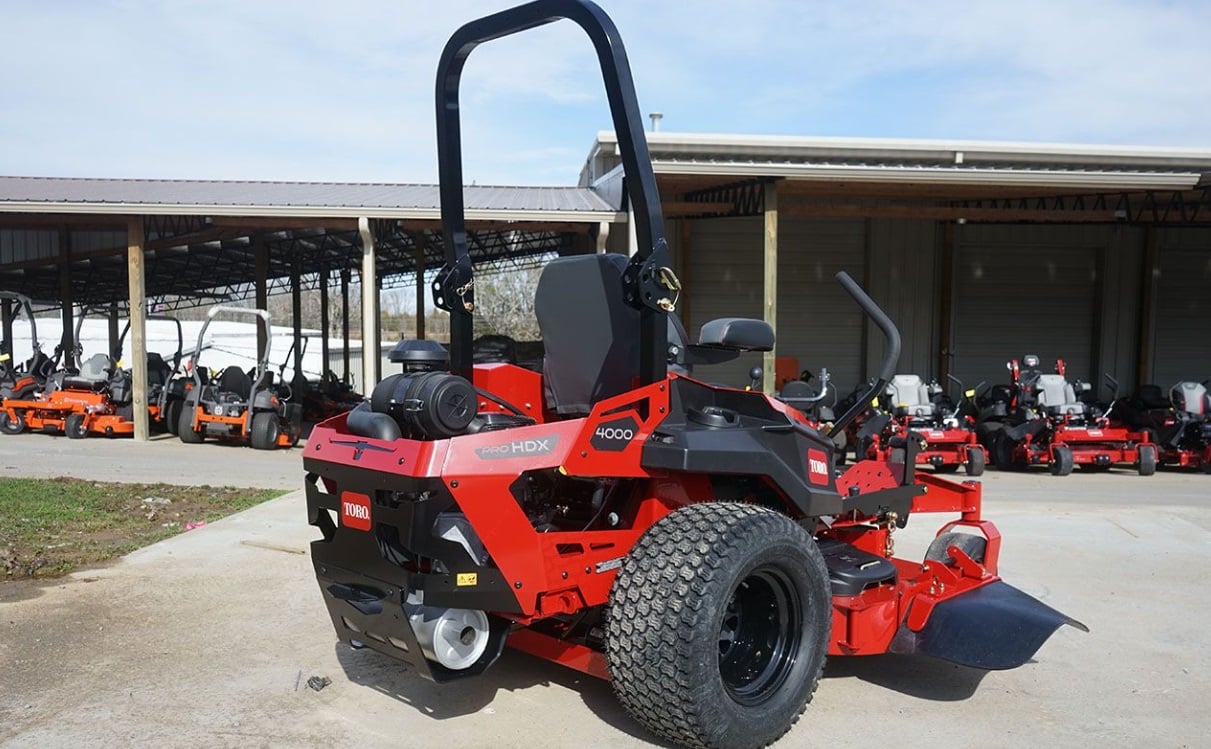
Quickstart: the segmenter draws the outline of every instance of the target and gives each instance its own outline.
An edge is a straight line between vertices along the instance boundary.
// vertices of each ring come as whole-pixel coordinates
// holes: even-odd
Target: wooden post
[[[362,216],[358,221],[362,252],[361,284],[362,300],[362,367],[363,371],[362,392],[369,393],[379,381],[379,341],[377,296],[378,284],[376,265],[375,245],[368,218]]]
[[[692,289],[692,220],[688,218],[681,218],[678,223],[680,224],[680,278],[683,290],[679,303],[678,313],[691,339],[686,343],[694,343],[698,340],[693,332],[694,328],[692,322],[692,294],[684,291]]]
[[[777,325],[777,276],[778,254],[778,182],[771,182],[764,185],[764,294],[763,317],[776,331]],[[771,394],[775,391],[776,381],[776,350],[764,353],[763,362],[764,372],[762,386],[764,392]]]
[[[58,234],[59,240],[59,272],[61,311],[62,333],[60,343],[63,353],[63,363],[66,369],[78,366],[75,357],[73,294],[71,276],[71,235],[70,230],[66,225],[61,227]]]
[[[148,383],[146,335],[145,324],[146,318],[143,222],[141,218],[130,219],[127,226],[128,246],[129,323],[132,349],[131,358],[133,401],[134,440],[147,441],[149,437],[149,420],[147,396]]]
[[[349,341],[350,333],[349,308],[349,286],[351,278],[351,271],[347,268],[343,268],[340,273],[340,289],[342,309],[342,335],[343,381],[347,384],[351,383],[350,360],[350,345]]]

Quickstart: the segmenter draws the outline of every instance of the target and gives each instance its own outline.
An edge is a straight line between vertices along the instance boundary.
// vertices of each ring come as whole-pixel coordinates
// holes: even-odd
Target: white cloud
[[[1211,55],[1203,38],[1211,23],[1211,4],[1159,1],[973,3],[969,2],[863,3],[698,0],[692,7],[670,0],[605,0],[628,45],[643,108],[664,110],[666,130],[986,138],[1211,146]],[[433,121],[433,76],[442,46],[457,25],[507,4],[477,0],[462,2],[174,2],[129,1],[15,6],[6,9],[6,44],[0,48],[0,90],[5,92],[5,117],[0,118],[0,174],[431,181],[436,175]],[[593,133],[610,125],[594,56],[584,35],[567,23],[486,44],[469,58],[462,84],[468,182],[573,182]]]

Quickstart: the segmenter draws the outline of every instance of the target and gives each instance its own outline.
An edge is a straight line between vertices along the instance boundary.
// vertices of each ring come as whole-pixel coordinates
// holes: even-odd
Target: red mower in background
[[[319,532],[310,549],[318,586],[339,640],[409,663],[419,675],[438,681],[475,677],[491,667],[506,645],[607,680],[633,719],[668,742],[693,747],[762,747],[776,740],[797,720],[818,685],[826,655],[924,654],[984,669],[1014,668],[1028,661],[1059,626],[1084,626],[1002,581],[997,573],[1002,536],[982,515],[979,483],[957,483],[915,471],[915,440],[904,440],[905,464],[863,460],[839,474],[833,470],[834,441],[799,411],[764,393],[712,385],[694,378],[695,367],[774,347],[774,331],[764,321],[725,317],[703,324],[696,344],[682,338],[674,313],[680,284],[670,267],[662,211],[627,58],[615,26],[601,9],[586,0],[540,0],[466,24],[448,41],[437,72],[437,122],[441,207],[447,262],[432,285],[435,304],[451,313],[450,357],[433,343],[407,342],[396,350],[405,371],[378,382],[368,403],[316,426],[304,451],[308,520]],[[459,79],[466,58],[480,43],[562,19],[572,19],[587,33],[597,50],[634,214],[639,249],[634,256],[596,254],[562,257],[545,265],[535,293],[535,312],[546,348],[540,373],[505,363],[473,364],[474,275],[465,227],[458,112]],[[887,355],[874,386],[830,430],[837,434],[881,392],[895,370],[901,339],[893,323],[847,275],[838,280],[888,338]],[[895,558],[893,536],[916,513],[949,513],[923,560]]]
[[[1115,465],[1126,464],[1134,466],[1142,477],[1155,474],[1159,453],[1148,432],[1129,429],[1115,414],[1120,402],[1117,396],[1117,382],[1108,377],[1116,392],[1115,400],[1104,412],[1079,397],[1091,391],[1092,386],[1079,380],[1074,384],[1067,381],[1064,360],[1057,360],[1054,373],[1042,373],[1037,355],[1026,355],[1021,364],[1015,359],[1006,364],[1012,377],[1006,400],[992,418],[999,421],[1000,426],[985,432],[991,442],[989,450],[997,467],[1003,470],[1022,469],[1032,465],[1046,465],[1054,476],[1068,476],[1077,464],[1091,470],[1108,470]]]
[[[1183,468],[1197,468],[1206,473],[1211,473],[1211,399],[1206,382],[1183,381],[1173,385],[1167,398],[1159,386],[1149,384],[1141,385],[1133,396],[1125,402],[1122,412],[1124,420],[1134,429],[1147,432],[1158,448],[1160,464]]]
[[[957,378],[950,377],[958,386],[962,395],[957,405],[945,393],[936,381],[926,383],[916,374],[897,374],[888,383],[881,399],[876,400],[866,418],[853,432],[852,439],[863,457],[886,461],[900,462],[904,460],[903,447],[893,447],[909,435],[918,443],[916,464],[931,466],[936,473],[955,473],[961,466],[967,475],[975,477],[983,474],[987,461],[987,453],[976,437],[975,424],[974,390],[967,392]]]

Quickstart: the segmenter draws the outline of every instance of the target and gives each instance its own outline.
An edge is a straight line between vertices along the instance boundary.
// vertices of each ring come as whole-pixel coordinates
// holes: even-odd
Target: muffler
[[[478,610],[432,607],[408,603],[404,607],[418,643],[426,658],[454,671],[470,668],[482,657],[488,647],[490,634],[489,620],[485,612]]]

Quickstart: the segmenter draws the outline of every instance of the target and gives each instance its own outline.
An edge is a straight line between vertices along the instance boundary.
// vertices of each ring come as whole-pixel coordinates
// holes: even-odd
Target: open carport
[[[316,532],[306,524],[302,492],[295,493],[130,555],[110,567],[80,572],[48,586],[0,586],[0,743],[9,746],[499,746],[504,747],[649,746],[649,738],[622,711],[605,683],[510,650],[484,677],[440,686],[424,681],[392,660],[336,644],[305,550]],[[1195,573],[1211,563],[1211,526],[1205,514],[1206,477],[1165,472],[1147,480],[1125,475],[1090,475],[1061,481],[1046,475],[992,474],[985,477],[986,510],[1005,535],[1001,572],[1010,582],[1090,625],[1089,635],[1064,627],[1028,665],[1012,671],[983,673],[927,659],[890,656],[830,661],[814,702],[780,746],[842,746],[887,741],[901,747],[974,746],[1200,746],[1211,727],[1211,637],[1206,632],[1211,606]],[[920,557],[934,529],[923,515],[896,536],[898,551]],[[306,685],[311,676],[329,677],[333,683],[317,693]],[[209,467],[195,459],[187,470],[205,473]]]

